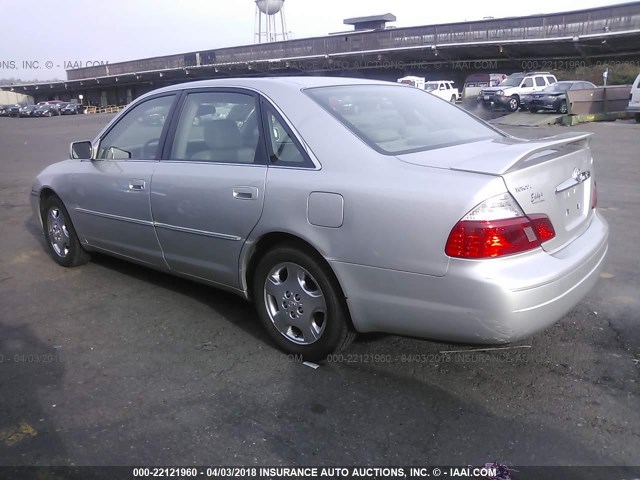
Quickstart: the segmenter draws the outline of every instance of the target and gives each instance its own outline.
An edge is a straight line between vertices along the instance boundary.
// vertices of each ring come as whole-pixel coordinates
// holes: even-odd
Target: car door
[[[95,157],[92,161],[84,161],[70,183],[74,186],[71,201],[74,206],[74,221],[86,241],[94,247],[156,266],[165,266],[154,229],[150,205],[150,190],[152,175],[158,163],[161,141],[168,125],[167,121],[177,94],[168,94],[151,98],[135,105],[114,124],[100,139]]]
[[[526,77],[522,82],[520,86],[520,96],[521,98],[525,96],[534,92],[534,82],[532,77]]]
[[[542,91],[547,85],[547,81],[546,83],[544,76],[537,76],[535,77],[534,78],[534,84],[533,91],[538,92]]]
[[[191,90],[185,94],[179,118],[175,121],[162,159],[155,172],[151,188],[151,204],[157,235],[169,267],[177,272],[232,287],[239,287],[239,257],[242,246],[262,214],[267,168],[265,143],[263,139],[258,96],[253,92],[235,89]],[[211,114],[205,117],[199,115],[204,104]]]

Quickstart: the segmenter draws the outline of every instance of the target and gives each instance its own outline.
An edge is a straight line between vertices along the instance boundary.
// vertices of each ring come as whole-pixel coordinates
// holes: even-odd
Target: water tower
[[[284,0],[255,0],[256,8],[255,39],[256,43],[261,43],[274,42],[280,40],[288,40],[289,36],[286,26],[284,10]]]

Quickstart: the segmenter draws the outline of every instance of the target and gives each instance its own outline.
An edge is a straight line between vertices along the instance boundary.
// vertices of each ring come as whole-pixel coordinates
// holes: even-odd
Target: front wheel
[[[254,300],[261,321],[276,344],[287,353],[302,356],[305,360],[318,361],[325,359],[329,355],[347,347],[356,335],[351,329],[346,303],[333,275],[327,266],[313,255],[292,245],[283,245],[268,252],[260,261],[256,269],[253,281]]]
[[[519,109],[520,103],[519,99],[518,97],[514,95],[509,100],[508,106],[508,110],[511,112],[515,112]]]
[[[558,110],[560,114],[565,114],[568,112],[567,103],[566,101],[562,101],[562,102],[560,105],[559,110]]]
[[[90,259],[89,255],[82,247],[78,239],[74,228],[70,220],[68,213],[61,200],[55,196],[51,196],[45,200],[41,208],[42,222],[48,250],[54,261],[60,265],[66,267],[74,267],[85,263]]]

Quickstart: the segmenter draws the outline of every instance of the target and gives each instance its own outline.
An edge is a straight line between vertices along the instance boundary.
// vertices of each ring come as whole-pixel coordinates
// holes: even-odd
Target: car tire
[[[638,123],[640,123],[640,113],[636,113],[635,116],[635,121]]]
[[[262,324],[279,348],[289,354],[300,355],[303,359],[316,362],[324,360],[329,355],[344,349],[354,340],[355,334],[351,327],[346,301],[331,270],[316,254],[291,244],[283,244],[267,252],[258,262],[253,279],[253,293],[257,311]]]
[[[515,112],[519,109],[520,105],[520,100],[518,96],[514,95],[510,97],[507,107],[510,112]]]
[[[54,261],[64,267],[75,267],[86,263],[90,260],[90,256],[82,247],[64,204],[57,196],[53,195],[45,200],[41,206],[41,214],[44,233],[48,250]]]
[[[455,104],[456,102],[456,96],[454,95],[452,95],[450,101],[450,102]]]
[[[47,112],[47,117],[52,117],[53,115],[51,111]]]
[[[536,108],[531,108],[528,110],[532,113],[537,113],[538,111],[538,109]]]
[[[563,115],[568,113],[567,103],[566,101],[562,101],[558,110],[558,113],[563,114]]]

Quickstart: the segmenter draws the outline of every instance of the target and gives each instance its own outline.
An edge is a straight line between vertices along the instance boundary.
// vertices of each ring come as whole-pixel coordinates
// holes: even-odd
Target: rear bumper
[[[560,251],[550,254],[541,249],[505,258],[476,261],[452,259],[447,273],[443,278],[336,262],[331,263],[344,289],[355,329],[362,332],[378,331],[410,336],[468,343],[507,343],[527,337],[555,323],[576,305],[596,283],[608,249],[608,225],[597,212],[592,218],[589,228],[579,237]]]
[[[627,112],[634,113],[640,113],[640,105],[629,105],[626,109]]]

